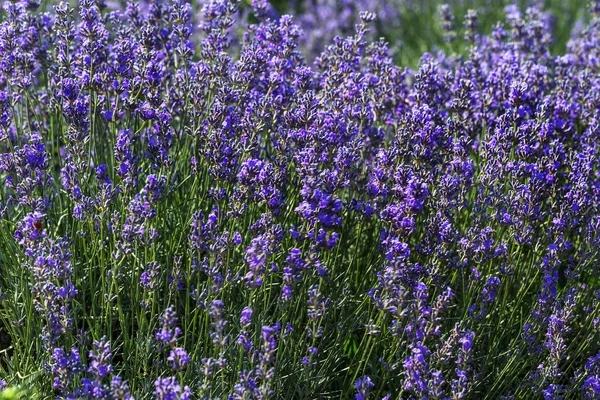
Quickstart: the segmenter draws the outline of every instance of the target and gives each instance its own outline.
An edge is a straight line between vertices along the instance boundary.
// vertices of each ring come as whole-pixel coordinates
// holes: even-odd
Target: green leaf
[[[349,355],[351,356],[356,354],[358,352],[358,348],[355,339],[351,336],[346,339],[343,350],[344,354]]]

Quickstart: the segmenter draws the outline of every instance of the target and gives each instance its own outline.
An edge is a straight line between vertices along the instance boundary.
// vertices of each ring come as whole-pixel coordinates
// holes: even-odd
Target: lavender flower
[[[180,328],[176,326],[178,322],[175,311],[173,307],[168,307],[159,318],[160,328],[155,330],[155,339],[160,343],[164,343],[169,345],[173,345],[178,339],[181,336],[182,332]]]
[[[181,348],[174,348],[170,353],[167,359],[171,364],[172,368],[177,371],[184,369],[190,361],[190,359],[185,350]]]
[[[252,308],[250,307],[245,307],[242,311],[240,319],[240,323],[242,327],[246,328],[251,325],[251,320],[253,312]]]
[[[154,390],[155,399],[160,400],[186,400],[191,399],[192,394],[190,388],[186,386],[182,389],[178,383],[175,377],[167,377],[165,378],[159,378],[154,382],[155,392]]]
[[[371,380],[368,376],[364,376],[358,379],[355,384],[355,387],[357,391],[355,398],[357,400],[366,400],[368,397],[371,390],[374,386],[373,382]]]

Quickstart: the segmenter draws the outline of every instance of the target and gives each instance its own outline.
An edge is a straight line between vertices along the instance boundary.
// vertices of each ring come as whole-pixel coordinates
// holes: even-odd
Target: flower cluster
[[[439,31],[447,43],[439,51],[423,54],[414,70],[395,65],[395,48],[373,34],[390,28],[405,5],[370,0],[360,11],[356,2],[320,0],[309,2],[300,18],[278,14],[266,1],[206,0],[199,3],[183,0],[50,2],[6,0],[0,29],[0,333],[10,335],[10,345],[0,351],[12,359],[0,366],[9,384],[29,384],[43,396],[70,399],[226,399],[309,398],[483,398],[491,393],[506,398],[598,398],[600,394],[600,21],[600,5],[592,1],[586,26],[574,32],[563,55],[553,53],[553,26],[542,8],[506,7],[506,19],[484,35],[481,14],[470,9],[462,23],[449,5],[439,8]],[[25,372],[37,379],[20,383]]]

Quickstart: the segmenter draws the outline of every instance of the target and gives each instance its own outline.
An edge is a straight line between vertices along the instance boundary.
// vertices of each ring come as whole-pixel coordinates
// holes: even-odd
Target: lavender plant
[[[385,399],[600,398],[600,135],[600,4],[589,4],[589,25],[575,32],[563,55],[552,54],[552,28],[541,9],[510,6],[489,35],[481,33],[478,14],[471,10],[462,21],[446,7],[440,10],[448,44],[464,33],[465,52],[442,51],[422,54],[417,70],[398,67],[385,40],[371,40],[377,15],[361,11],[352,32],[328,42],[312,63],[309,37],[290,15],[279,16],[263,1],[209,0],[202,4],[199,18],[193,5],[183,0],[118,3],[90,0],[53,4],[27,0],[5,1],[0,38],[0,333],[7,332],[0,354],[0,397],[79,399],[201,399],[332,398]]]

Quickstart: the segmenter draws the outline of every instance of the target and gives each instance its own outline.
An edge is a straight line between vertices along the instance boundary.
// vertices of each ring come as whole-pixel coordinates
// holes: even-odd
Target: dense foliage
[[[237,399],[348,398],[363,399],[600,398],[600,4],[590,4],[587,26],[576,29],[564,55],[553,55],[551,19],[538,8],[507,7],[505,22],[494,25],[491,35],[480,33],[477,13],[469,10],[463,23],[445,6],[439,10],[447,44],[460,39],[465,52],[424,54],[416,71],[397,67],[385,40],[373,40],[368,27],[377,23],[375,13],[362,12],[350,37],[335,37],[317,57],[299,26],[311,29],[306,17],[279,16],[265,1],[207,0],[199,13],[184,0],[129,3],[123,9],[92,0],[46,8],[31,0],[7,0],[0,33],[0,388],[9,385],[0,397],[88,399]]]

